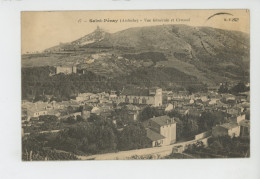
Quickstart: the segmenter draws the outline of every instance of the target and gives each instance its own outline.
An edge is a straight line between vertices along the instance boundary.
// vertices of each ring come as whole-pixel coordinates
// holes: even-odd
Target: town
[[[77,94],[74,99],[64,100],[55,100],[52,95],[45,95],[45,99],[36,101],[22,100],[22,133],[24,149],[23,160],[30,160],[85,159],[89,159],[94,155],[106,155],[103,153],[114,153],[114,159],[130,159],[135,155],[130,150],[140,150],[143,156],[147,156],[152,155],[148,149],[152,150],[153,156],[155,152],[162,157],[188,157],[186,156],[200,157],[198,150],[204,150],[213,145],[222,138],[231,140],[236,137],[244,141],[249,140],[250,128],[250,107],[249,103],[250,97],[249,91],[245,91],[234,94],[223,91],[227,84],[221,83],[218,88],[210,89],[206,92],[201,92],[191,93],[185,90],[181,91],[177,91],[165,90],[160,87],[156,86],[149,88],[125,88],[120,91],[111,90],[108,92],[100,92],[96,93],[86,92]],[[210,153],[208,157],[249,157],[249,147],[241,151],[231,152],[229,154]],[[78,72],[75,66],[67,67],[58,66],[56,69],[56,74],[61,73],[67,75]],[[130,151],[121,158],[116,157],[120,151]],[[29,146],[30,140],[38,141],[39,146]],[[162,147],[166,147],[168,152],[160,153]],[[58,153],[55,158],[53,152]],[[249,88],[249,83],[244,86]],[[46,151],[45,153],[36,150]]]
[[[250,158],[250,54],[250,43],[248,34],[209,27],[192,26],[181,24],[165,25],[134,27],[111,33],[98,26],[94,31],[70,42],[62,43],[44,49],[40,53],[31,50],[22,55],[22,159],[26,161],[37,160],[62,160],[151,159],[202,158]]]

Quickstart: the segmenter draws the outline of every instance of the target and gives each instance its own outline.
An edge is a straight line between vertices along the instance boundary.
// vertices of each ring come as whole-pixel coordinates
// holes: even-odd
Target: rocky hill
[[[127,75],[137,75],[137,72],[142,73],[140,80],[153,81],[154,77],[151,72],[152,69],[157,75],[163,74],[162,78],[170,80],[170,83],[181,85],[180,81],[173,81],[180,78],[172,78],[171,68],[175,76],[191,76],[183,79],[190,79],[194,82],[211,86],[217,85],[220,82],[226,81],[233,83],[240,81],[249,81],[250,43],[249,35],[238,31],[230,31],[206,27],[195,27],[184,25],[162,25],[156,26],[131,28],[114,33],[107,33],[98,27],[94,32],[72,42],[63,44],[47,49],[42,54],[30,55],[24,55],[22,58],[23,67],[30,66],[42,66],[47,65],[51,66],[60,65],[77,64],[79,68],[88,70],[101,75],[114,78],[124,75],[127,79]],[[187,85],[187,80],[182,83]],[[148,71],[146,77],[144,71]]]

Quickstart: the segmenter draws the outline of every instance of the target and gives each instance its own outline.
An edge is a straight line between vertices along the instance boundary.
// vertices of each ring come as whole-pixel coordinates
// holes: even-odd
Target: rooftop
[[[231,129],[236,127],[239,125],[235,123],[225,123],[221,125],[220,126],[227,129]]]
[[[146,129],[147,137],[152,141],[156,141],[162,139],[166,138],[165,137],[161,135],[160,134],[155,132],[150,129]]]
[[[243,120],[239,122],[239,125],[245,127],[250,127],[250,121],[248,120]]]
[[[170,121],[172,120],[172,122],[170,122],[170,123],[174,123],[176,122],[169,117],[170,116],[164,115],[166,116],[162,116],[150,118],[150,120],[151,120],[161,126],[164,126],[169,124],[169,122]]]

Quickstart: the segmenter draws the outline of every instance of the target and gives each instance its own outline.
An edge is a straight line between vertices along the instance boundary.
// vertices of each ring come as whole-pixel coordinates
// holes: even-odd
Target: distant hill
[[[209,27],[195,27],[184,25],[163,25],[159,26],[139,27],[128,29],[114,33],[108,33],[98,27],[94,32],[72,42],[59,45],[45,50],[44,54],[24,55],[22,58],[23,67],[30,66],[43,66],[47,65],[51,66],[67,64],[78,64],[79,68],[88,70],[107,77],[116,77],[120,75],[133,75],[134,72],[144,69],[143,72],[148,71],[149,75],[142,74],[140,77],[153,82],[155,78],[150,74],[151,68],[159,75],[165,79],[169,79],[171,83],[181,85],[182,83],[178,82],[170,75],[169,70],[174,71],[174,75],[187,76],[191,76],[188,78],[183,78],[183,84],[187,87],[186,79],[191,79],[201,84],[205,84],[209,86],[214,86],[221,82],[226,81],[232,83],[239,81],[249,81],[250,43],[249,35],[243,32],[222,30]],[[85,62],[89,59],[94,59],[92,64]],[[164,68],[167,72],[162,73]]]

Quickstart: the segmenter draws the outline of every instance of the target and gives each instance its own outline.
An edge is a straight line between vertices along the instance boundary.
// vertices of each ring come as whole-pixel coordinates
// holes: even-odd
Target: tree
[[[58,119],[58,117],[54,115],[42,115],[40,116],[39,117],[40,122],[41,121],[48,122],[56,122]]]
[[[229,91],[227,85],[228,84],[221,84],[221,85],[218,90],[219,93],[228,93]]]
[[[67,118],[67,122],[71,124],[75,123],[76,121],[74,116],[70,116]]]
[[[225,116],[223,112],[216,111],[214,112],[203,112],[198,120],[198,124],[199,132],[203,132],[207,131],[211,129],[218,124],[226,122],[225,120]]]
[[[143,148],[147,146],[146,130],[142,124],[142,123],[137,122],[133,122],[124,128],[122,132],[119,134],[118,141],[118,149],[121,150],[129,150]]]
[[[182,121],[178,118],[175,118],[176,124],[176,136],[177,140],[181,139],[183,136],[184,129],[184,125]]]
[[[164,115],[164,113],[159,111],[158,108],[148,106],[144,108],[141,112],[139,116],[139,118],[141,121],[145,121],[155,116],[156,117],[162,115]]]
[[[238,84],[234,86],[231,90],[231,92],[235,94],[247,91],[250,89],[248,88],[247,88],[243,82],[239,82]]]
[[[187,138],[195,135],[198,133],[198,125],[196,120],[188,118],[189,117],[185,117],[183,121],[183,136]]]
[[[82,117],[79,115],[78,116],[77,114],[76,119],[78,122],[84,121]]]

